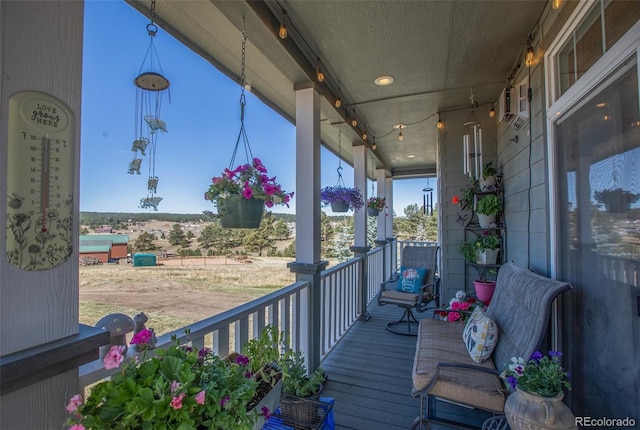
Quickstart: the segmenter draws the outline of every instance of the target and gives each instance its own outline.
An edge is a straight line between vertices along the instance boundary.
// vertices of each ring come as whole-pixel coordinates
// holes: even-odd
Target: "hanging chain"
[[[246,79],[245,75],[246,63],[246,39],[247,41],[246,30],[245,19],[243,16],[242,44],[241,57],[241,74],[240,78],[241,90],[240,102],[241,106],[241,117],[244,118],[244,105],[246,104],[245,93],[245,83]]]
[[[150,13],[150,24],[147,25],[147,29],[149,36],[154,37],[159,29],[155,23],[155,19],[156,15],[155,10],[156,4],[156,0],[151,0]]]
[[[340,185],[344,187],[344,183],[341,172],[343,168],[341,164],[341,122],[339,125],[338,144],[339,146],[338,151],[339,165],[337,169],[338,179],[337,183],[340,187]]]

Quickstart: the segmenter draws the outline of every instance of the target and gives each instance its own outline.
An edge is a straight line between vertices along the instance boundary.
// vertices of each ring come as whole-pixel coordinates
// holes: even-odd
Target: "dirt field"
[[[132,316],[143,311],[149,318],[148,327],[153,327],[158,335],[217,314],[267,294],[294,282],[295,277],[286,266],[291,258],[250,258],[251,263],[240,263],[230,259],[207,257],[207,258],[159,260],[160,265],[153,267],[133,267],[129,264],[114,264],[80,267],[80,323],[94,325],[102,317],[111,313],[123,313]]]

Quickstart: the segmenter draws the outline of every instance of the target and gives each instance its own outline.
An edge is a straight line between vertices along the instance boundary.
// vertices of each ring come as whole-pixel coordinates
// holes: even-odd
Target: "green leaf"
[[[180,381],[180,372],[183,361],[179,358],[171,356],[167,356],[163,358],[158,371],[166,380],[171,381]]]

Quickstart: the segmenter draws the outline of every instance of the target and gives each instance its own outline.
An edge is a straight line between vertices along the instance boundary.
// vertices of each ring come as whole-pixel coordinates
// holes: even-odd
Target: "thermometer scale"
[[[47,94],[33,91],[25,91],[13,95],[9,101],[9,138],[7,172],[6,232],[7,242],[7,258],[10,263],[23,270],[47,270],[62,264],[72,253],[74,166],[74,115],[63,102]]]

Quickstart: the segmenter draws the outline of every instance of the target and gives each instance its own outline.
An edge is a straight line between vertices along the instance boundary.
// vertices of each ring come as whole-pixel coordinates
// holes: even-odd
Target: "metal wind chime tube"
[[[151,0],[150,23],[145,27],[150,37],[150,42],[137,76],[134,80],[136,91],[135,120],[134,141],[131,149],[134,153],[133,161],[129,165],[129,174],[140,174],[142,158],[137,156],[139,151],[141,156],[148,156],[149,161],[147,187],[147,196],[141,199],[138,207],[156,210],[162,198],[156,195],[159,179],[156,173],[156,160],[158,131],[167,132],[166,123],[160,118],[163,98],[165,91],[170,97],[169,90],[170,82],[163,74],[159,59],[154,43],[154,39],[159,27],[154,23],[155,17],[155,0]]]
[[[483,150],[482,143],[482,131],[480,123],[476,119],[474,111],[476,104],[472,93],[471,98],[472,106],[469,119],[464,125],[463,140],[463,173],[476,180],[479,180],[482,174],[482,168],[483,164],[482,155]]]

